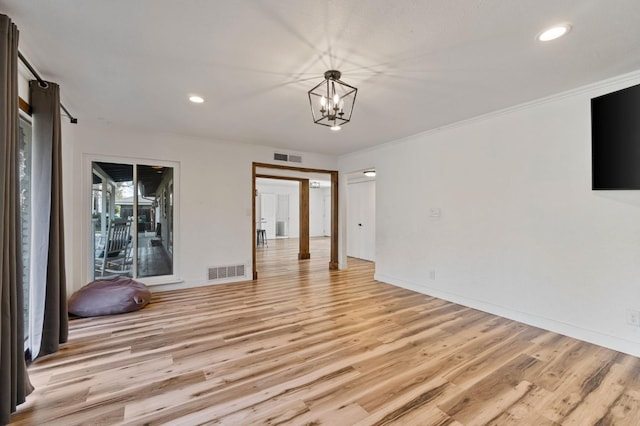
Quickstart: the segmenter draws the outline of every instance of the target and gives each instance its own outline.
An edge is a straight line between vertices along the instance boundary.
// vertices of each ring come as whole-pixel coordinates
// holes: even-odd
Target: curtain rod
[[[22,54],[21,52],[18,52],[18,56],[21,61],[28,69],[37,80],[41,86],[46,86],[47,82],[43,80],[40,76]],[[65,112],[69,119],[71,123],[76,124],[78,121],[78,119],[72,116],[62,103],[60,103],[61,109]]]

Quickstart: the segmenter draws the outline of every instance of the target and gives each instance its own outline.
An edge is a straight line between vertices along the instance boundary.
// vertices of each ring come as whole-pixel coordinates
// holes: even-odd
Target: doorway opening
[[[298,206],[299,216],[297,225],[299,242],[298,260],[309,259],[311,254],[309,250],[310,224],[309,226],[310,182],[317,174],[328,175],[330,179],[330,211],[330,218],[322,218],[319,226],[323,228],[323,232],[330,235],[330,244],[329,269],[338,269],[338,172],[331,170],[314,169],[253,162],[252,169],[252,252],[253,276],[254,280],[258,278],[258,267],[256,255],[256,247],[259,242],[266,243],[271,228],[273,238],[284,237],[292,235],[296,226],[292,222],[290,213],[293,202],[292,196],[279,198],[274,194],[259,194],[258,187],[258,180],[266,179],[293,182],[298,188]],[[277,215],[278,203],[285,211],[284,204],[289,205],[289,215]],[[324,232],[324,227],[330,225],[331,230]]]

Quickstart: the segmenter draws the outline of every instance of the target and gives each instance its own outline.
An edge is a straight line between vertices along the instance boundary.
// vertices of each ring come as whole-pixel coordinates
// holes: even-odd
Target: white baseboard
[[[640,343],[588,329],[574,325],[528,313],[515,310],[502,306],[431,288],[423,284],[411,282],[387,275],[376,273],[373,278],[379,281],[458,304],[523,323],[604,347],[634,356],[640,357]]]

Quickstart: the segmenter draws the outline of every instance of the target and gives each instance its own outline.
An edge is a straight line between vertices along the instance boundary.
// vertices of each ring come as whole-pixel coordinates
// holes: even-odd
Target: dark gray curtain
[[[0,424],[8,423],[11,414],[33,389],[29,381],[24,360],[24,340],[22,274],[22,256],[19,193],[18,105],[17,71],[18,51],[18,30],[7,16],[0,14],[0,84],[2,88],[0,92],[0,248],[0,277],[1,281],[0,306]]]
[[[30,101],[33,125],[33,139],[34,151],[36,146],[51,154],[45,161],[50,162],[50,179],[48,175],[45,183],[48,188],[33,188],[42,191],[50,191],[50,206],[48,214],[48,245],[46,273],[46,279],[44,285],[44,309],[42,321],[42,334],[40,346],[32,352],[34,357],[57,352],[60,343],[66,342],[68,335],[68,322],[64,249],[64,238],[62,196],[62,166],[59,85],[49,82],[44,86],[35,81],[30,81]]]

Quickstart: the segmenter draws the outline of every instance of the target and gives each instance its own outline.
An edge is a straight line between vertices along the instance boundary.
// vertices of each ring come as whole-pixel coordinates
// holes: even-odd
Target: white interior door
[[[324,236],[327,237],[331,236],[331,195],[325,195],[324,198],[323,214],[323,218]]]
[[[357,191],[356,184],[349,184],[347,187],[347,194],[348,198],[347,203],[347,256],[360,258],[360,243],[359,220],[359,214],[358,212],[360,207],[359,196],[359,192]]]
[[[266,235],[268,239],[274,239],[276,236],[276,203],[274,194],[261,194],[261,216],[260,220],[261,228],[266,230]]]
[[[348,185],[347,218],[347,255],[353,257],[371,261],[375,261],[375,181],[366,181],[364,182],[352,183]]]
[[[278,194],[277,197],[276,222],[276,237],[289,237],[289,194]]]
[[[371,261],[375,261],[375,181],[368,181],[360,184],[361,191],[361,199],[360,222],[363,226],[359,226],[361,239],[360,244],[360,258]]]

